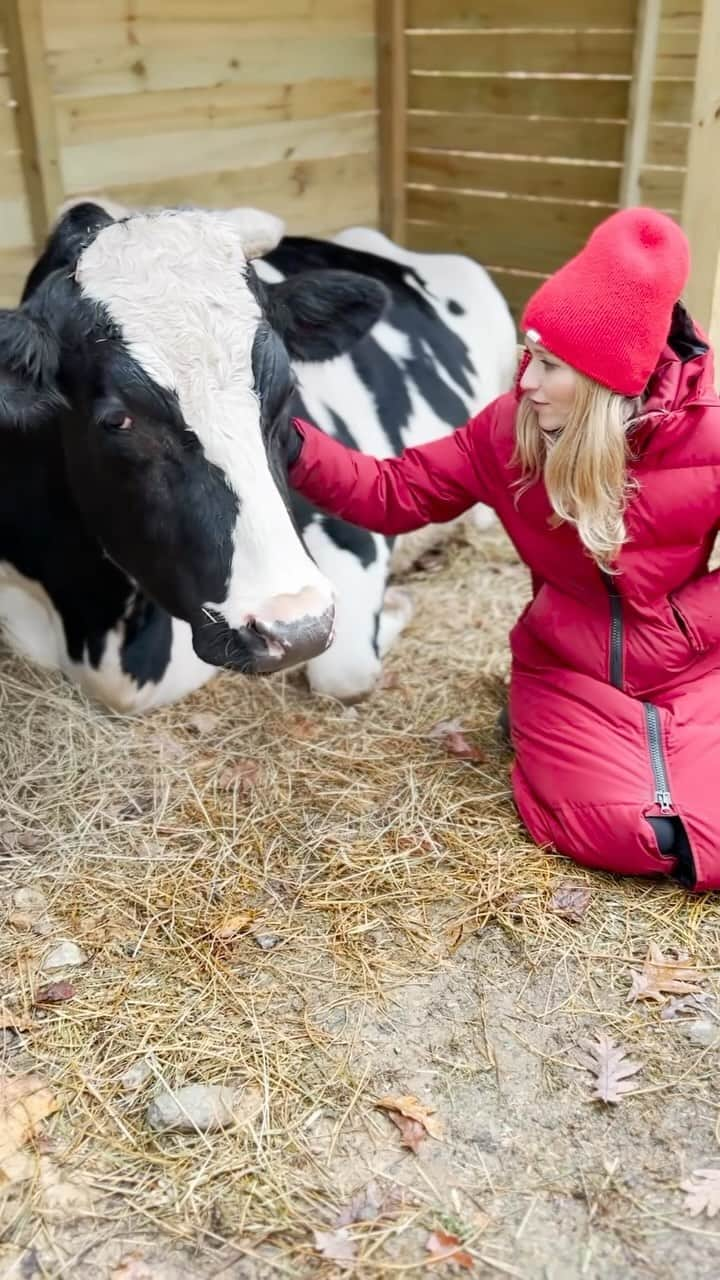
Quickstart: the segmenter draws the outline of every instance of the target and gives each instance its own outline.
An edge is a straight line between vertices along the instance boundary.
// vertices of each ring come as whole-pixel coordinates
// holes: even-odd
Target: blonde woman
[[[720,576],[707,567],[720,516],[720,407],[708,345],[679,302],[690,269],[687,239],[673,220],[648,208],[617,212],[597,227],[580,253],[538,288],[521,318],[527,347],[514,392],[502,396],[450,436],[384,461],[349,450],[307,423],[293,421],[290,483],[320,508],[388,536],[454,518],[479,501],[492,506],[532,575],[533,596],[511,632],[510,724],[515,756],[512,779],[516,807],[535,841],[588,866],[629,874],[670,875],[697,891],[720,886]]]

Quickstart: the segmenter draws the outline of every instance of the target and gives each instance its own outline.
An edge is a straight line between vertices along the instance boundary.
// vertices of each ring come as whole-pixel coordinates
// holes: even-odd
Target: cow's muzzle
[[[269,599],[239,627],[231,627],[221,615],[207,611],[193,629],[193,645],[198,656],[205,662],[251,674],[271,674],[306,662],[324,652],[332,642],[334,635],[334,606],[323,601],[324,607],[316,610],[313,606],[320,602],[320,597],[310,588],[291,596],[278,596]]]

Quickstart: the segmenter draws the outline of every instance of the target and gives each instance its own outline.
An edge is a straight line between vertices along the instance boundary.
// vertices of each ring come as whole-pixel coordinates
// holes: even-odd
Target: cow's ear
[[[23,307],[13,311],[0,311],[0,427],[34,427],[49,419],[63,403],[57,385],[59,358],[59,339],[53,328],[27,308]]]
[[[385,286],[369,277],[351,272],[329,270],[297,274],[280,283],[264,285],[270,322],[275,330],[283,339],[292,358],[302,361],[320,361],[329,359],[349,351],[382,318],[389,306],[390,296]]]
[[[42,317],[25,307],[13,310],[0,311],[0,369],[19,376],[38,389],[54,384],[57,376],[59,357],[59,344],[58,335]]]

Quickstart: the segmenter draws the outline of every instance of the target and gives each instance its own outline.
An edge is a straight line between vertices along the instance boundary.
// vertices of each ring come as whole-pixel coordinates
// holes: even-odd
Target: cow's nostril
[[[284,624],[273,624],[258,618],[251,618],[247,624],[248,630],[253,631],[264,640],[270,652],[277,657],[282,657],[292,643],[288,626]]]

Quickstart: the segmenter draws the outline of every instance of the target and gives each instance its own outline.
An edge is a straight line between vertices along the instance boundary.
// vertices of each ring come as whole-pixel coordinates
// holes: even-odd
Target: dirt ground
[[[0,654],[0,774],[4,796],[0,835],[0,1078],[34,1073],[56,1110],[32,1124],[12,1157],[0,1127],[0,1277],[86,1280],[273,1280],[277,1277],[516,1276],[531,1280],[714,1279],[720,1275],[720,1227],[708,1211],[692,1214],[683,1185],[697,1170],[720,1170],[718,950],[720,910],[715,897],[695,898],[670,885],[592,876],[531,846],[515,817],[509,789],[510,754],[493,730],[507,675],[506,631],[525,598],[526,578],[502,534],[465,533],[407,575],[417,614],[388,661],[384,687],[357,709],[311,698],[299,676],[253,684],[225,675],[177,707],[137,723],[104,714],[55,677]],[[147,1124],[151,1097],[193,1082],[226,1084],[235,1090],[236,1122],[220,1132],[156,1133]],[[611,1104],[596,1100],[580,1042],[607,1032],[641,1068],[631,1078],[637,1089]],[[693,970],[694,1000],[663,990],[656,999],[627,999],[652,943]],[[380,1099],[410,1096],[426,1108],[411,1150]],[[431,730],[443,719],[459,720],[477,759],[458,759]],[[42,968],[48,950],[64,938],[83,948],[84,963],[48,975]],[[123,1086],[123,1073],[150,1054],[147,1078],[133,1091]],[[70,983],[63,1000],[49,1004],[37,990],[50,980]],[[427,1242],[445,1231],[455,1260],[435,1260]],[[720,1211],[720,1172],[706,1205]],[[561,914],[570,886],[577,919]]]

